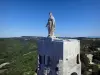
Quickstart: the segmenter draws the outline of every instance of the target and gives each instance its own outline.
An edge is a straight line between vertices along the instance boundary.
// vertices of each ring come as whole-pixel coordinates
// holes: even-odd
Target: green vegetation
[[[32,40],[16,39],[0,39],[0,64],[8,62],[11,64],[7,65],[6,65],[0,68],[0,75],[34,75],[35,69],[36,69],[37,61],[37,49],[36,40]]]
[[[100,48],[100,40],[98,39],[81,39],[80,43],[81,41],[81,52],[80,59],[81,57],[81,62],[82,68],[81,66],[82,70],[82,74],[85,75],[100,75],[100,65],[99,67],[100,63],[100,51],[96,48]],[[92,54],[93,55],[92,60],[92,62],[95,64],[90,64],[90,61],[86,54]],[[92,71],[89,71],[90,68]]]

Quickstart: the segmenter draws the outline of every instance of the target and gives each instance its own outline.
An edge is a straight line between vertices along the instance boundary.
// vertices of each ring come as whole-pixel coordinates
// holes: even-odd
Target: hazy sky
[[[56,22],[56,28],[55,35],[58,36],[93,36],[100,36],[100,0],[0,0],[0,37],[4,37],[19,36],[47,36],[47,30],[45,26],[47,22],[48,16],[49,11],[51,11],[53,14],[55,18]]]

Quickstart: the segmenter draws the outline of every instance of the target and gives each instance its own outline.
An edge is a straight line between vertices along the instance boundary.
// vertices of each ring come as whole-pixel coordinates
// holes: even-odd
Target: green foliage
[[[36,41],[34,40],[30,40],[16,39],[0,39],[0,64],[4,63],[5,62],[10,62],[10,63],[9,67],[4,67],[8,69],[9,70],[7,70],[5,75],[34,75],[37,63],[37,48]]]

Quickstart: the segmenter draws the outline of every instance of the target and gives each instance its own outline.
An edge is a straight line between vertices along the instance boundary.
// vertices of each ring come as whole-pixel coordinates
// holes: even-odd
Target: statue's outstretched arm
[[[46,28],[48,26],[48,22],[47,21]]]

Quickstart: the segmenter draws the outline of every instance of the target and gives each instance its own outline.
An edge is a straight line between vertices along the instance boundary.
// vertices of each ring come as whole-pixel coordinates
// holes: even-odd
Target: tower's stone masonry
[[[75,39],[66,39],[66,40],[55,38],[46,38],[42,40],[39,40],[38,43],[38,64],[37,75],[73,75],[73,73],[77,73],[74,75],[81,75],[81,69],[80,54],[80,41]]]

